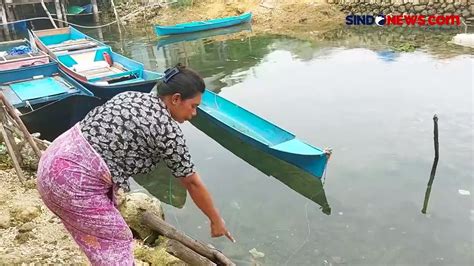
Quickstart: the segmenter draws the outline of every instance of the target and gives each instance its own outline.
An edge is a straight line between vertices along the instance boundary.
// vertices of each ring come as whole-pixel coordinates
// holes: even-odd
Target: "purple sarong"
[[[93,265],[132,265],[134,261],[132,251],[132,234],[126,223],[114,204],[113,187],[109,170],[104,161],[83,137],[79,125],[75,126],[57,138],[43,154],[39,163],[37,177],[37,187],[42,198],[47,207],[58,216]]]

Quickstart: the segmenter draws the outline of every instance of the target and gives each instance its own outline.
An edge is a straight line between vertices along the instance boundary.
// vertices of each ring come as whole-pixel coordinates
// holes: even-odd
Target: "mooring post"
[[[97,0],[91,0],[91,2],[93,9],[93,13],[95,22],[99,22],[99,12],[97,2]]]
[[[60,4],[63,15],[63,19],[65,22],[65,26],[68,26],[67,12],[65,6],[66,2],[65,4],[65,1],[62,1],[60,0]]]
[[[56,12],[57,17],[60,21],[59,22],[59,26],[62,27],[64,26],[63,21],[62,23],[63,19],[63,15],[60,3],[60,0],[56,0],[54,1]]]
[[[0,14],[2,18],[3,28],[6,36],[9,36],[8,21],[6,11],[7,6],[6,5],[2,0],[1,5],[1,14]]]

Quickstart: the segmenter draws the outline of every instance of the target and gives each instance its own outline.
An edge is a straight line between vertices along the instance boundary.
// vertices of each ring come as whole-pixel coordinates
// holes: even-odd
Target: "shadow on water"
[[[172,174],[168,167],[161,161],[150,173],[136,175],[132,178],[149,193],[153,196],[159,199],[160,201],[178,208],[182,208],[186,201],[187,193],[183,186],[179,182]]]
[[[322,212],[328,215],[332,213],[328,202],[320,179],[305,172],[294,166],[265,153],[238,139],[209,121],[205,117],[197,115],[190,123],[213,139],[225,148],[251,165],[266,175],[271,176],[283,183],[296,192],[321,206]]]

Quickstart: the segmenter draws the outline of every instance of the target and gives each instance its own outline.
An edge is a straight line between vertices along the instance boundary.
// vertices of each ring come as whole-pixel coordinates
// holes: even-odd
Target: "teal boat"
[[[102,99],[107,100],[120,93],[126,91],[150,92],[156,84],[162,77],[161,73],[145,70],[144,65],[136,61],[114,52],[111,47],[86,35],[72,27],[63,28],[33,31],[32,34],[38,47],[49,54],[52,58],[58,62],[61,69],[88,89],[96,96]]]
[[[95,96],[88,90],[79,83],[60,70],[57,63],[53,62],[52,63],[9,70],[0,72],[0,92],[4,94],[8,102],[17,109],[20,117],[30,132],[36,132],[40,133],[43,139],[52,140],[82,119],[93,108],[103,103],[103,101]]]
[[[319,149],[300,140],[287,131],[246,110],[234,103],[227,100],[213,92],[206,90],[202,97],[202,101],[198,109],[198,114],[206,117],[215,124],[223,128],[233,135],[265,152],[294,165],[306,171],[319,178],[323,176],[331,152],[328,150]]]
[[[220,28],[228,27],[239,24],[249,22],[252,17],[252,12],[248,12],[238,16],[233,16],[215,19],[204,21],[197,21],[185,23],[178,24],[171,26],[167,26],[155,25],[155,32],[160,36],[169,35],[184,34],[193,32],[202,31]]]

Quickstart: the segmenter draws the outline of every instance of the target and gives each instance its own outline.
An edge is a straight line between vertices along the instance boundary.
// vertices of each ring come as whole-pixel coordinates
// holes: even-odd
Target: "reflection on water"
[[[233,136],[223,129],[218,127],[203,117],[199,115],[192,120],[192,124],[197,128],[212,138],[228,150],[262,172],[266,175],[274,177],[295,191],[300,194],[321,206],[322,212],[329,215],[331,213],[331,209],[329,205],[320,179],[309,174],[290,164],[278,159],[255,148]]]
[[[174,43],[194,41],[221,35],[227,35],[243,31],[251,31],[251,24],[247,23],[243,23],[245,24],[240,24],[235,26],[218,29],[203,31],[186,34],[174,35],[163,37],[158,39],[157,48],[167,46]],[[207,42],[204,39],[203,42]]]

